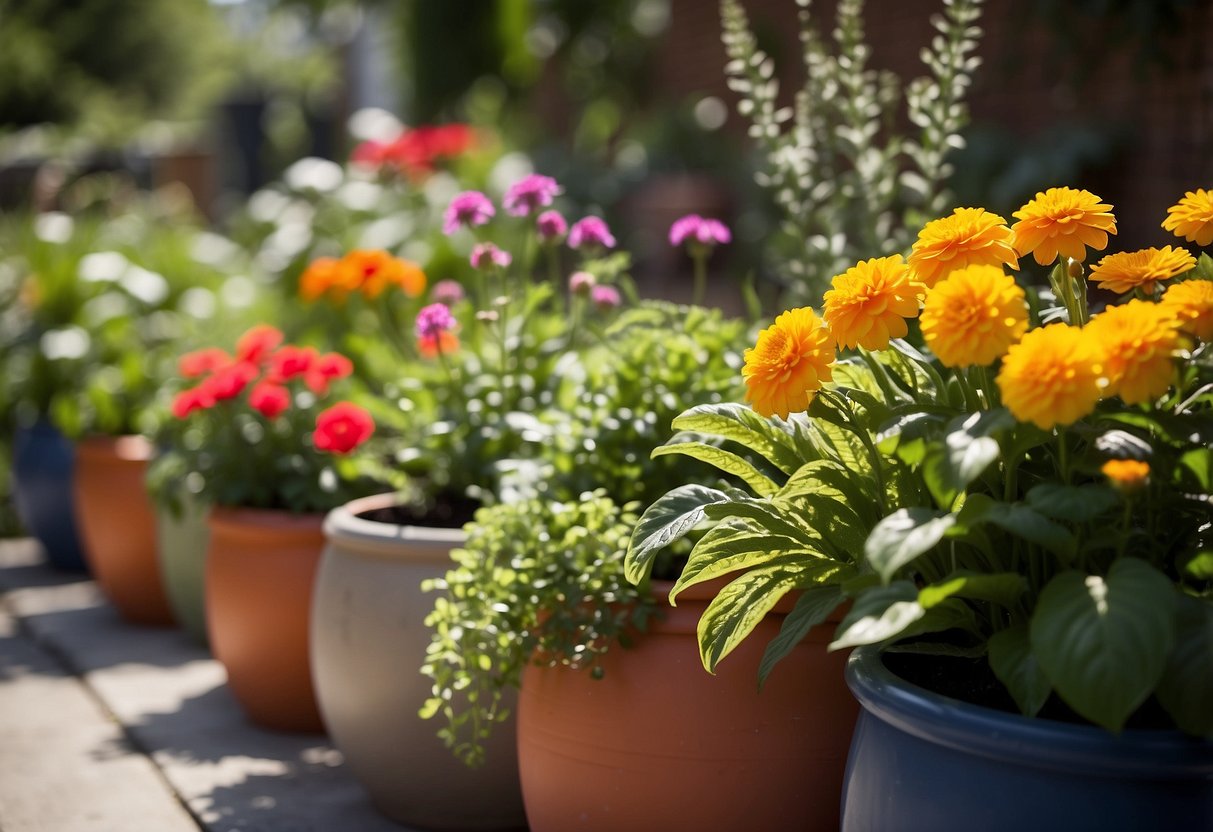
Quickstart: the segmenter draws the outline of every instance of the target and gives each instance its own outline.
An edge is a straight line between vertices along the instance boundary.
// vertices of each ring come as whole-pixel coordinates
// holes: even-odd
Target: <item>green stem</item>
[[[1064,484],[1069,485],[1071,480],[1069,463],[1067,434],[1064,427],[1058,426],[1057,430],[1058,448],[1058,460],[1061,471]]]
[[[692,304],[698,306],[702,306],[705,292],[707,275],[706,266],[707,257],[706,252],[698,251],[692,253],[692,258],[694,266],[694,287],[692,300]]]

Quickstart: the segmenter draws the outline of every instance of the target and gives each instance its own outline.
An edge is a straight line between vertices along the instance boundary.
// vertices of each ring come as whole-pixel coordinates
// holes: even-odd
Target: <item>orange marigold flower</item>
[[[1088,191],[1062,187],[1036,193],[1036,197],[1011,215],[1020,220],[1010,228],[1014,234],[1014,248],[1021,257],[1032,253],[1038,265],[1049,265],[1060,254],[1080,262],[1085,260],[1087,247],[1099,250],[1106,248],[1109,234],[1117,233],[1115,219],[1111,212],[1112,206],[1101,202],[1099,197]]]
[[[1151,247],[1139,251],[1118,253],[1104,256],[1091,272],[1091,277],[1100,288],[1123,294],[1139,288],[1148,295],[1153,294],[1158,282],[1167,280],[1192,269],[1197,264],[1195,259],[1185,248],[1166,246],[1161,249]]]
[[[435,358],[440,355],[448,355],[458,350],[460,345],[459,338],[455,333],[448,330],[445,330],[434,334],[422,335],[417,338],[417,345],[419,353],[426,358]]]
[[[1173,358],[1181,339],[1174,312],[1167,307],[1151,302],[1134,299],[1125,304],[1109,308],[1093,318],[1086,328],[1100,352],[1101,363],[1107,383],[1106,396],[1119,395],[1124,402],[1131,404],[1153,401],[1164,394],[1170,386],[1176,371]]]
[[[1126,492],[1137,491],[1146,484],[1151,469],[1147,462],[1129,459],[1115,459],[1105,462],[1101,467],[1101,471],[1117,489]]]
[[[861,346],[869,350],[878,350],[887,347],[891,338],[903,337],[909,332],[905,319],[915,317],[918,311],[920,288],[910,277],[909,271],[901,255],[862,261],[842,274],[833,278],[831,289],[824,294],[824,321],[840,346],[845,347]]]
[[[347,253],[339,263],[336,284],[342,291],[359,291],[370,300],[376,298],[390,286],[398,286],[410,297],[418,297],[425,291],[426,279],[424,273],[417,264],[397,258],[382,250],[354,250]]]
[[[943,364],[948,367],[987,366],[1006,353],[1010,346],[1022,338],[1028,327],[1028,310],[1023,289],[998,266],[976,265],[954,272],[928,292],[920,318],[922,331],[927,344]]]
[[[321,257],[310,263],[301,276],[299,284],[299,294],[302,299],[309,302],[313,301],[327,293],[330,289],[337,288],[339,260],[331,257]]]
[[[1167,209],[1168,217],[1162,222],[1162,228],[1200,246],[1206,246],[1213,242],[1213,192],[1199,189],[1195,191],[1188,191],[1178,203]]]
[[[832,380],[832,366],[835,356],[833,340],[828,330],[811,308],[799,308],[784,312],[775,319],[773,325],[760,332],[755,347],[745,350],[742,373],[747,387],[746,399],[757,413],[766,416],[777,415],[785,419],[790,413],[805,411],[823,383]]]
[[[956,208],[951,215],[927,223],[920,232],[907,261],[913,278],[929,289],[953,271],[973,265],[1009,266],[1018,270],[1018,261],[1013,245],[1014,236],[1003,217],[980,208]]]
[[[1178,282],[1167,288],[1160,303],[1171,311],[1177,318],[1180,329],[1203,341],[1213,340],[1213,281],[1192,279]]]
[[[1073,423],[1092,412],[1100,396],[1098,354],[1092,341],[1083,330],[1065,324],[1055,323],[1029,332],[1008,350],[997,378],[1003,402],[1018,420],[1032,422],[1044,430]]]

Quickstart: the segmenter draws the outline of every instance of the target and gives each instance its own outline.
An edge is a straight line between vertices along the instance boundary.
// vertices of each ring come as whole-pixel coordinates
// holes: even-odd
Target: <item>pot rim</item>
[[[846,682],[865,711],[896,729],[925,741],[962,752],[1029,767],[1051,769],[1072,775],[1080,770],[1089,775],[1162,779],[1208,778],[1213,775],[1213,743],[1172,730],[1124,730],[1118,735],[1096,726],[1079,725],[1003,712],[947,697],[903,680],[884,665],[881,651],[871,645],[854,649],[846,665]]]
[[[207,524],[238,528],[260,532],[305,536],[313,536],[319,533],[322,526],[324,515],[319,513],[301,514],[293,513],[286,510],[233,506],[211,505],[207,514]]]
[[[466,543],[467,537],[462,528],[432,527],[367,520],[358,516],[362,513],[399,504],[401,499],[397,493],[385,493],[357,499],[331,510],[325,517],[323,526],[325,537],[331,542],[340,542],[361,553],[383,556],[399,555],[407,548],[410,561],[420,554],[430,554],[424,559],[449,564],[449,551]]]

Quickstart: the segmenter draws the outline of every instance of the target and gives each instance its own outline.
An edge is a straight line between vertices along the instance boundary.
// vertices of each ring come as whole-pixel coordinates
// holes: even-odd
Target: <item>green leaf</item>
[[[801,570],[778,564],[748,571],[725,586],[709,604],[701,616],[697,628],[701,659],[706,670],[713,674],[717,664],[742,642],[783,596],[798,585]]]
[[[804,462],[788,434],[777,425],[757,414],[747,406],[735,403],[700,405],[684,412],[673,420],[672,427],[676,430],[683,430],[713,435],[739,444],[761,455],[782,471],[790,474]]]
[[[1179,728],[1187,733],[1213,739],[1213,602],[1182,595],[1179,600],[1176,619],[1175,648],[1171,651],[1156,690],[1159,701],[1175,721]]]
[[[759,526],[771,534],[784,535],[805,544],[816,546],[820,545],[820,535],[809,527],[799,513],[788,510],[790,505],[776,500],[737,499],[727,502],[714,503],[705,507],[705,514],[711,520],[722,520],[730,517],[747,518],[756,522]]]
[[[683,441],[656,447],[651,454],[652,458],[674,454],[689,456],[713,466],[725,473],[738,477],[760,496],[769,496],[778,490],[778,485],[761,473],[749,462],[735,453],[707,443],[695,441]]]
[[[1079,714],[1110,730],[1119,731],[1130,714],[1147,698],[1162,674],[1175,637],[1176,592],[1170,580],[1139,558],[1121,558],[1113,563],[1106,578],[1071,570],[1059,574],[1043,588],[1030,625],[1031,650],[1060,696]]]
[[[864,549],[868,563],[878,572],[886,584],[897,570],[933,548],[956,523],[956,515],[920,507],[900,509],[879,522],[868,537]]]
[[[790,653],[801,640],[815,627],[823,623],[842,602],[844,597],[841,588],[835,584],[806,588],[793,608],[785,617],[779,633],[768,644],[761,659],[759,669],[759,687],[763,685],[775,665]]]
[[[1185,572],[1194,577],[1201,580],[1213,580],[1213,551],[1200,551],[1186,563],[1183,568]]]
[[[1024,577],[1018,573],[1007,572],[988,574],[981,574],[962,570],[951,573],[942,581],[923,587],[919,593],[919,601],[925,608],[930,609],[948,598],[954,597],[993,602],[1008,608],[1014,606],[1027,588],[1027,583]]]
[[[1051,518],[1076,522],[1089,522],[1119,504],[1119,497],[1113,488],[1100,484],[1088,484],[1075,486],[1056,483],[1042,483],[1028,490],[1026,497],[1027,504],[1033,509]]]
[[[1029,628],[1025,623],[997,632],[988,641],[990,667],[1017,703],[1022,713],[1028,716],[1035,716],[1047,700],[1053,688],[1031,650]]]
[[[673,542],[683,537],[704,519],[706,506],[729,502],[732,498],[723,491],[689,483],[674,489],[661,497],[646,510],[633,531],[625,558],[625,574],[630,582],[639,583],[646,577],[658,552]]]
[[[989,465],[1000,457],[1000,448],[993,435],[1013,427],[1015,423],[1014,417],[1003,407],[988,411],[982,411],[957,418],[950,423],[941,443],[934,443],[928,448],[924,462],[923,474],[934,498],[941,507],[950,507],[957,494],[965,489],[984,472]]]
[[[839,626],[839,635],[829,646],[829,651],[880,642],[898,635],[925,615],[926,611],[917,600],[918,592],[910,581],[898,581],[888,585],[874,588],[861,594]]]
[[[869,475],[846,469],[831,460],[813,460],[801,466],[788,480],[776,495],[781,501],[805,494],[818,494],[836,499],[844,503],[858,516],[865,527],[875,524],[879,519],[879,508],[872,495],[876,487],[875,480]]]
[[[966,528],[972,528],[984,523],[990,523],[1010,533],[1037,544],[1054,553],[1066,564],[1073,560],[1077,547],[1077,541],[1073,534],[1063,526],[1051,520],[1035,509],[1021,503],[1006,503],[994,500],[983,494],[974,494],[969,497],[960,513],[960,524]]]
[[[1213,449],[1205,447],[1191,450],[1183,454],[1180,458],[1180,463],[1194,474],[1202,489],[1207,492],[1213,487]]]
[[[686,588],[738,570],[763,565],[773,559],[791,556],[807,561],[822,560],[823,556],[819,551],[787,536],[770,534],[760,527],[756,529],[749,520],[740,525],[732,525],[728,521],[714,527],[697,542],[670,594],[671,603]]]
[[[919,465],[925,457],[929,441],[941,434],[944,425],[943,418],[937,414],[919,411],[914,411],[896,417],[893,421],[884,425],[876,437],[877,445],[881,452],[887,454],[895,454],[897,458],[909,465]]]

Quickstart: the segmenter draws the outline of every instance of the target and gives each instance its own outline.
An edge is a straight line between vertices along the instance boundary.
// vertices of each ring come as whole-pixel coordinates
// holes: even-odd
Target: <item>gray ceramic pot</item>
[[[175,618],[185,631],[199,644],[207,644],[204,583],[205,561],[209,532],[206,523],[208,506],[188,496],[183,496],[179,515],[161,504],[156,508],[158,558],[160,563],[161,577]]]
[[[431,681],[420,673],[431,634],[423,621],[433,605],[433,596],[421,591],[422,580],[443,576],[451,565],[448,553],[466,540],[461,530],[398,525],[359,518],[359,514],[393,505],[394,496],[385,495],[352,502],[329,513],[325,523],[326,545],[315,584],[311,621],[312,670],[319,704],[328,732],[356,777],[365,785],[376,808],[395,821],[417,829],[474,830],[526,828],[519,781],[513,720],[496,727],[489,743],[486,764],[475,770],[466,768],[437,737],[438,720],[422,720],[417,714],[430,693]]]

